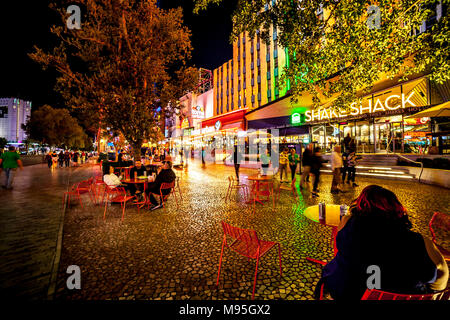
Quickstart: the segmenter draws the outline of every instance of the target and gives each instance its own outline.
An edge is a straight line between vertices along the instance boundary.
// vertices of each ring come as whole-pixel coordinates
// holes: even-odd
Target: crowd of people
[[[83,151],[74,151],[70,152],[69,150],[64,150],[66,151],[61,150],[58,154],[56,151],[51,151],[45,155],[45,160],[49,168],[60,168],[80,165],[81,164],[87,163],[88,159],[91,155],[87,152]]]
[[[278,163],[272,163],[273,156],[277,157],[277,152],[273,150],[267,149],[259,157],[262,175],[268,175],[270,165],[272,165],[274,174],[279,172],[279,178],[281,183],[288,183],[294,180],[300,164],[301,164],[300,190],[309,189],[310,177],[313,179],[312,183],[311,197],[319,197],[319,187],[321,169],[328,160],[324,160],[320,147],[314,147],[314,144],[311,143],[306,146],[301,155],[297,153],[295,148],[284,148],[278,155],[279,159]],[[331,155],[330,163],[333,174],[333,178],[331,188],[332,193],[344,192],[344,182],[354,187],[359,186],[356,182],[356,167],[358,162],[362,157],[357,155],[356,153],[354,140],[348,135],[343,143],[344,152],[341,152],[341,146],[336,145]],[[239,146],[235,144],[232,157],[237,181],[239,181],[239,170],[243,152],[239,150]],[[290,181],[288,171],[290,171]]]

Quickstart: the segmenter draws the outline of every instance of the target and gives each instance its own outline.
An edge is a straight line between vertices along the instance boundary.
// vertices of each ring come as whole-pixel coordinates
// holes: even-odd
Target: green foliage
[[[193,89],[196,84],[197,70],[184,64],[190,57],[191,48],[190,39],[190,31],[184,26],[181,8],[168,10],[157,8],[155,0],[80,0],[68,1],[51,5],[61,14],[61,24],[52,27],[51,31],[60,39],[60,44],[49,54],[38,48],[29,56],[45,67],[54,67],[61,75],[57,80],[56,90],[60,92],[69,106],[75,109],[87,127],[94,131],[100,122],[103,128],[110,127],[113,131],[121,132],[127,141],[133,146],[136,156],[140,157],[140,146],[145,139],[156,140],[161,136],[161,124],[167,111],[166,106],[180,97],[187,91]],[[65,10],[69,4],[79,4],[83,9],[81,20],[81,29],[69,30],[66,26],[67,14]]]
[[[4,147],[6,146],[8,142],[6,138],[2,137],[0,137],[0,149],[6,148]]]
[[[235,39],[241,32],[247,31],[253,38],[258,30],[262,38],[269,42],[270,37],[269,30],[272,25],[278,29],[278,42],[289,51],[289,68],[285,70],[285,80],[289,80],[292,94],[297,97],[308,93],[312,94],[316,107],[328,99],[335,99],[332,106],[345,107],[358,96],[369,91],[376,82],[386,78],[404,80],[415,74],[424,73],[429,75],[430,80],[442,83],[450,79],[450,52],[449,48],[450,32],[450,15],[445,15],[430,29],[423,33],[418,32],[422,22],[433,16],[439,0],[386,0],[376,1],[350,0],[313,0],[307,1],[279,0],[273,5],[273,1],[259,0],[239,0],[233,19],[233,31],[231,39]],[[380,10],[381,18],[379,28],[369,28],[367,23],[374,20],[375,15],[367,13],[370,5],[377,5]],[[196,5],[195,10],[205,9],[209,3],[217,3],[219,0],[194,0]],[[450,0],[442,0],[443,6],[449,8]],[[319,16],[316,11],[323,5],[323,15]],[[266,11],[265,4],[269,4]]]
[[[77,149],[90,150],[92,147],[92,141],[78,124],[77,120],[70,115],[68,109],[55,109],[48,105],[45,105],[33,112],[31,118],[22,126],[30,140],[38,141],[38,142],[52,146],[64,147],[72,149]]]

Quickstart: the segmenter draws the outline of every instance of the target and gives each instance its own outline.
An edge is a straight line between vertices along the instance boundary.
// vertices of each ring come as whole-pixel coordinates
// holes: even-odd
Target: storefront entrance
[[[375,151],[377,153],[395,152],[399,153],[403,152],[403,124],[400,120],[399,122],[394,122],[374,123],[374,129]]]

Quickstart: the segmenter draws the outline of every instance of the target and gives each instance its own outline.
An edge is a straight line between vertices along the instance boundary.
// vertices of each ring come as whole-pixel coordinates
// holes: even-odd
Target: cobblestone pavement
[[[87,168],[66,168],[51,170],[45,165],[25,166],[23,171],[17,171],[12,190],[0,189],[0,285],[2,298],[46,299],[56,250],[58,234],[61,222],[62,212],[62,195],[71,181],[79,181],[92,174],[92,170]],[[4,172],[0,177],[1,182],[3,186],[5,177]]]
[[[103,220],[102,208],[91,205],[83,210],[78,206],[70,209],[65,217],[63,246],[57,286],[56,299],[153,299],[157,300],[186,299],[250,299],[256,262],[240,256],[231,251],[225,250],[219,287],[215,287],[223,233],[219,221],[224,220],[238,227],[256,229],[261,239],[281,242],[282,249],[283,276],[279,275],[277,251],[273,249],[260,261],[255,299],[271,299],[304,300],[313,299],[313,292],[321,271],[320,266],[306,261],[305,256],[327,259],[332,258],[332,249],[327,240],[331,235],[331,231],[301,216],[302,208],[323,201],[336,204],[349,203],[368,184],[378,184],[393,190],[408,209],[415,230],[428,236],[427,223],[435,210],[447,211],[450,198],[448,190],[437,187],[410,182],[364,178],[358,179],[359,186],[342,195],[332,195],[329,191],[331,183],[331,175],[323,175],[319,188],[322,192],[319,199],[312,199],[305,194],[297,204],[286,190],[274,211],[270,205],[258,206],[256,214],[252,214],[251,206],[246,204],[241,194],[234,195],[231,202],[225,203],[224,198],[227,187],[226,177],[234,173],[234,168],[221,165],[208,165],[206,170],[196,163],[190,165],[188,171],[176,171],[180,177],[183,196],[183,202],[178,211],[172,197],[165,209],[153,211],[141,210],[139,215],[136,208],[126,208],[125,221],[121,222],[121,211],[118,205],[110,207],[106,220]],[[69,265],[78,265],[81,270],[81,290],[66,290],[66,270]],[[256,172],[241,167],[241,180],[245,182],[247,176]]]

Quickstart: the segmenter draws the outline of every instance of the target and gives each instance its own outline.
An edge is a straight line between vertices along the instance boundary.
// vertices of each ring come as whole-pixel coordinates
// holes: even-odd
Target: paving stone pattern
[[[91,168],[72,168],[50,169],[44,164],[24,167],[24,171],[17,171],[12,190],[5,190],[0,188],[0,281],[0,294],[2,298],[46,299],[56,248],[59,228],[62,221],[62,196],[68,185],[73,182],[80,181],[93,174]],[[3,172],[0,176],[0,184],[4,185],[5,175]]]
[[[271,205],[257,205],[256,214],[252,213],[251,205],[246,204],[241,193],[233,194],[232,201],[225,203],[224,198],[228,183],[225,177],[234,174],[234,168],[221,165],[209,165],[204,169],[196,162],[189,166],[188,171],[176,171],[180,177],[183,196],[182,204],[178,210],[172,197],[166,208],[153,211],[141,210],[139,214],[134,206],[127,209],[122,223],[120,205],[112,205],[108,210],[107,219],[103,220],[103,208],[91,205],[83,210],[75,201],[65,216],[63,246],[55,299],[99,299],[128,300],[141,299],[164,300],[180,299],[235,300],[251,298],[255,262],[228,250],[224,254],[219,286],[215,286],[223,234],[220,222],[225,221],[242,228],[256,229],[261,239],[281,242],[283,275],[279,274],[277,250],[273,248],[260,262],[255,299],[312,300],[315,286],[320,276],[321,267],[306,260],[306,256],[324,259],[332,259],[332,248],[329,243],[332,231],[307,219],[301,213],[304,208],[322,201],[338,204],[349,203],[367,185],[378,184],[393,190],[407,208],[415,230],[429,236],[427,224],[435,210],[447,211],[450,198],[449,190],[413,182],[359,178],[359,187],[347,187],[348,193],[336,195],[330,194],[331,175],[323,175],[319,187],[321,194],[317,200],[304,193],[296,203],[288,191],[283,191],[280,201],[274,211]],[[66,289],[67,270],[68,265],[78,265],[81,270],[81,290]],[[247,176],[256,171],[242,168],[240,181],[248,183]]]

